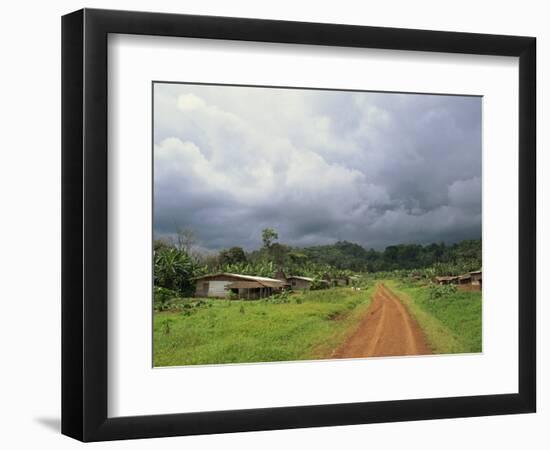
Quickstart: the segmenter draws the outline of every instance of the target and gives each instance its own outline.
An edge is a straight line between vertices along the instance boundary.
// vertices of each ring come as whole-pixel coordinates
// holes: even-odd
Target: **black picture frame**
[[[529,37],[463,33],[235,18],[84,9],[62,17],[62,433],[83,441],[92,441],[342,425],[536,412],[536,97],[536,38]],[[491,395],[271,408],[109,418],[107,414],[108,385],[107,366],[107,197],[107,37],[109,33],[168,36],[350,47],[511,56],[519,57],[519,289],[518,293],[519,321],[519,392]]]

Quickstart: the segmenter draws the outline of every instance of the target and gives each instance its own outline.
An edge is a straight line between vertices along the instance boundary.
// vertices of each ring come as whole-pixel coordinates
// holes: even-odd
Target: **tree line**
[[[317,278],[337,278],[365,272],[411,271],[429,269],[428,273],[438,275],[455,275],[480,268],[482,259],[481,250],[481,240],[465,240],[454,244],[434,243],[426,245],[412,244],[390,245],[383,250],[367,249],[358,244],[346,241],[340,241],[333,244],[300,248],[291,246],[278,242],[279,236],[275,229],[267,228],[261,231],[262,247],[249,252],[238,246],[223,249],[215,254],[205,254],[196,249],[196,240],[193,231],[180,228],[175,239],[162,239],[154,241],[154,268],[155,286],[170,289],[185,295],[192,295],[194,288],[194,278],[207,273],[225,272],[272,277],[276,271],[282,270],[287,274]]]
[[[428,268],[437,265],[455,265],[461,267],[470,267],[474,270],[481,268],[482,252],[481,240],[465,240],[454,244],[432,243],[427,245],[411,244],[401,244],[388,246],[383,250],[367,249],[358,244],[346,241],[340,241],[330,245],[314,246],[302,248],[293,247],[275,242],[270,239],[264,241],[264,246],[260,249],[247,253],[240,247],[233,247],[223,250],[211,260],[211,264],[219,266],[251,262],[270,261],[279,268],[290,268],[297,270],[309,264],[324,266],[329,266],[335,269],[357,272],[374,272],[400,270],[408,270]]]

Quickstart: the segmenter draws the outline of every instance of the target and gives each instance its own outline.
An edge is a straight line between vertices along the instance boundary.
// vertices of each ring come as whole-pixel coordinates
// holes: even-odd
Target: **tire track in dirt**
[[[421,329],[395,294],[382,283],[376,286],[372,303],[360,323],[356,332],[347,339],[333,354],[332,358],[344,358],[417,355],[431,354],[432,352]]]

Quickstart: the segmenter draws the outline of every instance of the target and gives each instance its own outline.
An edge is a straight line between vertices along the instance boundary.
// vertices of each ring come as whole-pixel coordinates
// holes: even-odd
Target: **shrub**
[[[200,266],[195,259],[189,256],[184,250],[168,247],[161,247],[154,252],[154,276],[155,286],[166,288],[178,292],[183,296],[189,296],[193,295],[195,287],[195,281],[194,277],[202,274],[205,268]]]
[[[281,304],[290,303],[290,299],[289,297],[291,293],[291,292],[287,290],[284,290],[279,293],[275,294],[268,298],[264,300],[266,303],[277,304]]]
[[[327,283],[322,280],[318,278],[314,278],[311,284],[310,289],[311,290],[320,290],[329,288],[328,283]]]
[[[174,299],[178,297],[178,293],[173,290],[161,287],[154,287],[154,310],[161,311],[167,309],[169,302]]]
[[[434,300],[443,298],[451,295],[457,292],[457,285],[448,284],[450,285],[431,285],[429,291],[429,296],[430,300]]]

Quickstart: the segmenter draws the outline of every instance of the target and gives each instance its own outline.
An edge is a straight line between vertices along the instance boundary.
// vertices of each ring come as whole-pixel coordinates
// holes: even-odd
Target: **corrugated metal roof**
[[[265,288],[263,287],[272,288],[282,288],[284,285],[284,283],[279,281],[236,281],[226,285],[226,289],[249,288]]]
[[[201,279],[215,277],[224,276],[236,278],[240,280],[256,281],[263,282],[273,282],[283,286],[284,282],[283,281],[271,278],[237,274],[229,273],[216,273],[212,274],[205,275],[198,277],[193,278],[196,279]]]
[[[435,279],[439,281],[448,281],[455,280],[459,278],[458,276],[436,276]]]
[[[252,288],[260,288],[264,287],[260,282],[254,281],[236,281],[229,284],[224,288],[229,289],[233,289]]]
[[[287,279],[297,279],[310,282],[312,282],[315,280],[312,278],[300,276],[288,276]]]
[[[259,283],[260,283],[266,287],[279,288],[281,288],[285,286],[285,282],[284,282],[280,280],[276,280],[274,281],[259,281]]]

